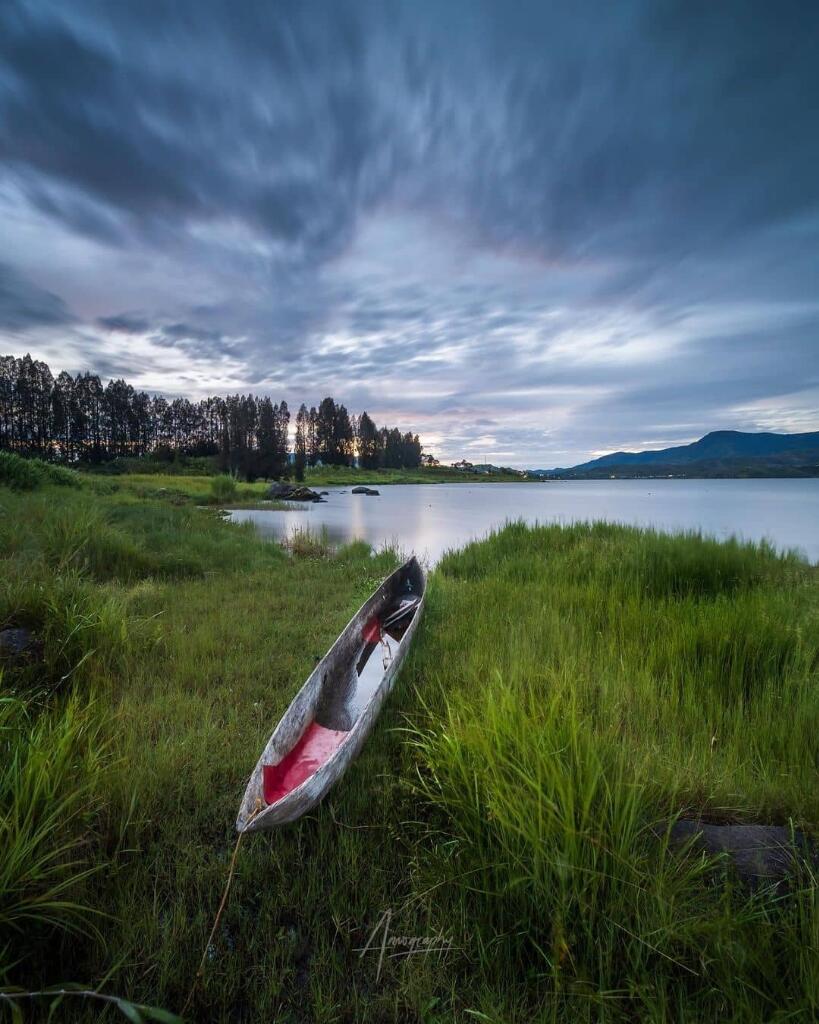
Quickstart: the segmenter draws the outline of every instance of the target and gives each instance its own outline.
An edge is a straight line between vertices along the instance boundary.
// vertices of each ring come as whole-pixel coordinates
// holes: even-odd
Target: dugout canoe
[[[312,809],[338,780],[361,749],[390,690],[411,643],[423,610],[426,581],[420,564],[414,556],[387,578],[361,607],[303,685],[272,733],[250,778],[236,822],[236,831],[247,832],[267,829],[290,822]]]

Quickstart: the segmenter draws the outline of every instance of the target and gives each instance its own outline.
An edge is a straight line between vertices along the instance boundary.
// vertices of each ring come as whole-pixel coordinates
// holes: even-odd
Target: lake
[[[424,485],[381,485],[380,496],[353,495],[348,488],[331,488],[325,503],[294,507],[293,511],[235,510],[230,514],[234,521],[253,521],[261,534],[280,541],[299,528],[326,534],[334,545],[361,538],[376,547],[389,543],[434,565],[446,549],[462,546],[510,520],[522,519],[530,523],[562,523],[598,519],[657,528],[666,531],[697,530],[721,539],[732,535],[751,540],[769,539],[778,549],[797,548],[814,563],[819,562],[819,479],[751,480],[618,480],[539,483]]]

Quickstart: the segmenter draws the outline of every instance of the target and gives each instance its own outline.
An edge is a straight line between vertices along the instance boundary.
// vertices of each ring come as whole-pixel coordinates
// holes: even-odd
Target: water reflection
[[[531,523],[603,519],[670,530],[698,530],[722,538],[735,535],[748,539],[769,539],[779,548],[798,548],[814,562],[819,561],[819,479],[785,480],[719,480],[581,481],[541,484],[409,485],[382,486],[380,496],[352,495],[348,489],[331,489],[326,502],[285,512],[265,510],[237,510],[231,513],[235,521],[253,520],[261,533],[280,541],[302,528],[318,533],[324,530],[333,545],[361,539],[377,547],[387,544],[434,564],[444,551],[480,537],[509,520],[522,519]]]

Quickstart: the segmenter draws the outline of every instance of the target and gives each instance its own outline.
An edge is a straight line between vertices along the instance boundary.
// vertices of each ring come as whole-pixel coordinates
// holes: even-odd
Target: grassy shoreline
[[[537,483],[537,479],[524,477],[514,473],[481,474],[464,472],[446,467],[435,467],[414,469],[376,469],[372,470],[350,467],[327,466],[307,469],[305,479],[308,486],[342,486],[355,485],[428,484],[451,483],[463,484],[524,482]]]
[[[814,567],[761,546],[668,536],[603,524],[531,528],[517,524],[445,558],[430,579],[427,615],[404,671],[369,743],[343,783],[306,820],[243,845],[232,895],[189,1020],[760,1021],[810,1018],[819,1012],[819,914],[816,879],[805,878],[788,893],[755,893],[715,883],[711,864],[671,856],[651,829],[675,814],[795,825],[816,836],[819,823],[819,575]],[[76,487],[45,483],[25,493],[0,487],[0,624],[31,628],[37,645],[24,659],[3,662],[0,737],[17,755],[0,774],[6,829],[0,855],[0,966],[3,984],[40,985],[67,978],[179,1012],[224,886],[239,794],[264,739],[314,662],[397,558],[356,544],[335,554],[313,545],[288,555],[198,504],[200,481],[176,490],[118,477],[116,490],[84,478]],[[393,937],[443,937],[445,953],[380,957],[365,946],[387,910]],[[98,1009],[60,1009],[54,1019],[98,1020]]]

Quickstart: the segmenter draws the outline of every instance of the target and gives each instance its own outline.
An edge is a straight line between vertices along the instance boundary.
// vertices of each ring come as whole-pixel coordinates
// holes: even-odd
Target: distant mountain
[[[663,475],[696,476],[819,476],[819,432],[793,434],[749,433],[734,431],[715,431],[688,445],[643,452],[615,452],[570,468],[529,471],[536,475],[561,478],[598,478],[612,476],[648,476]]]

